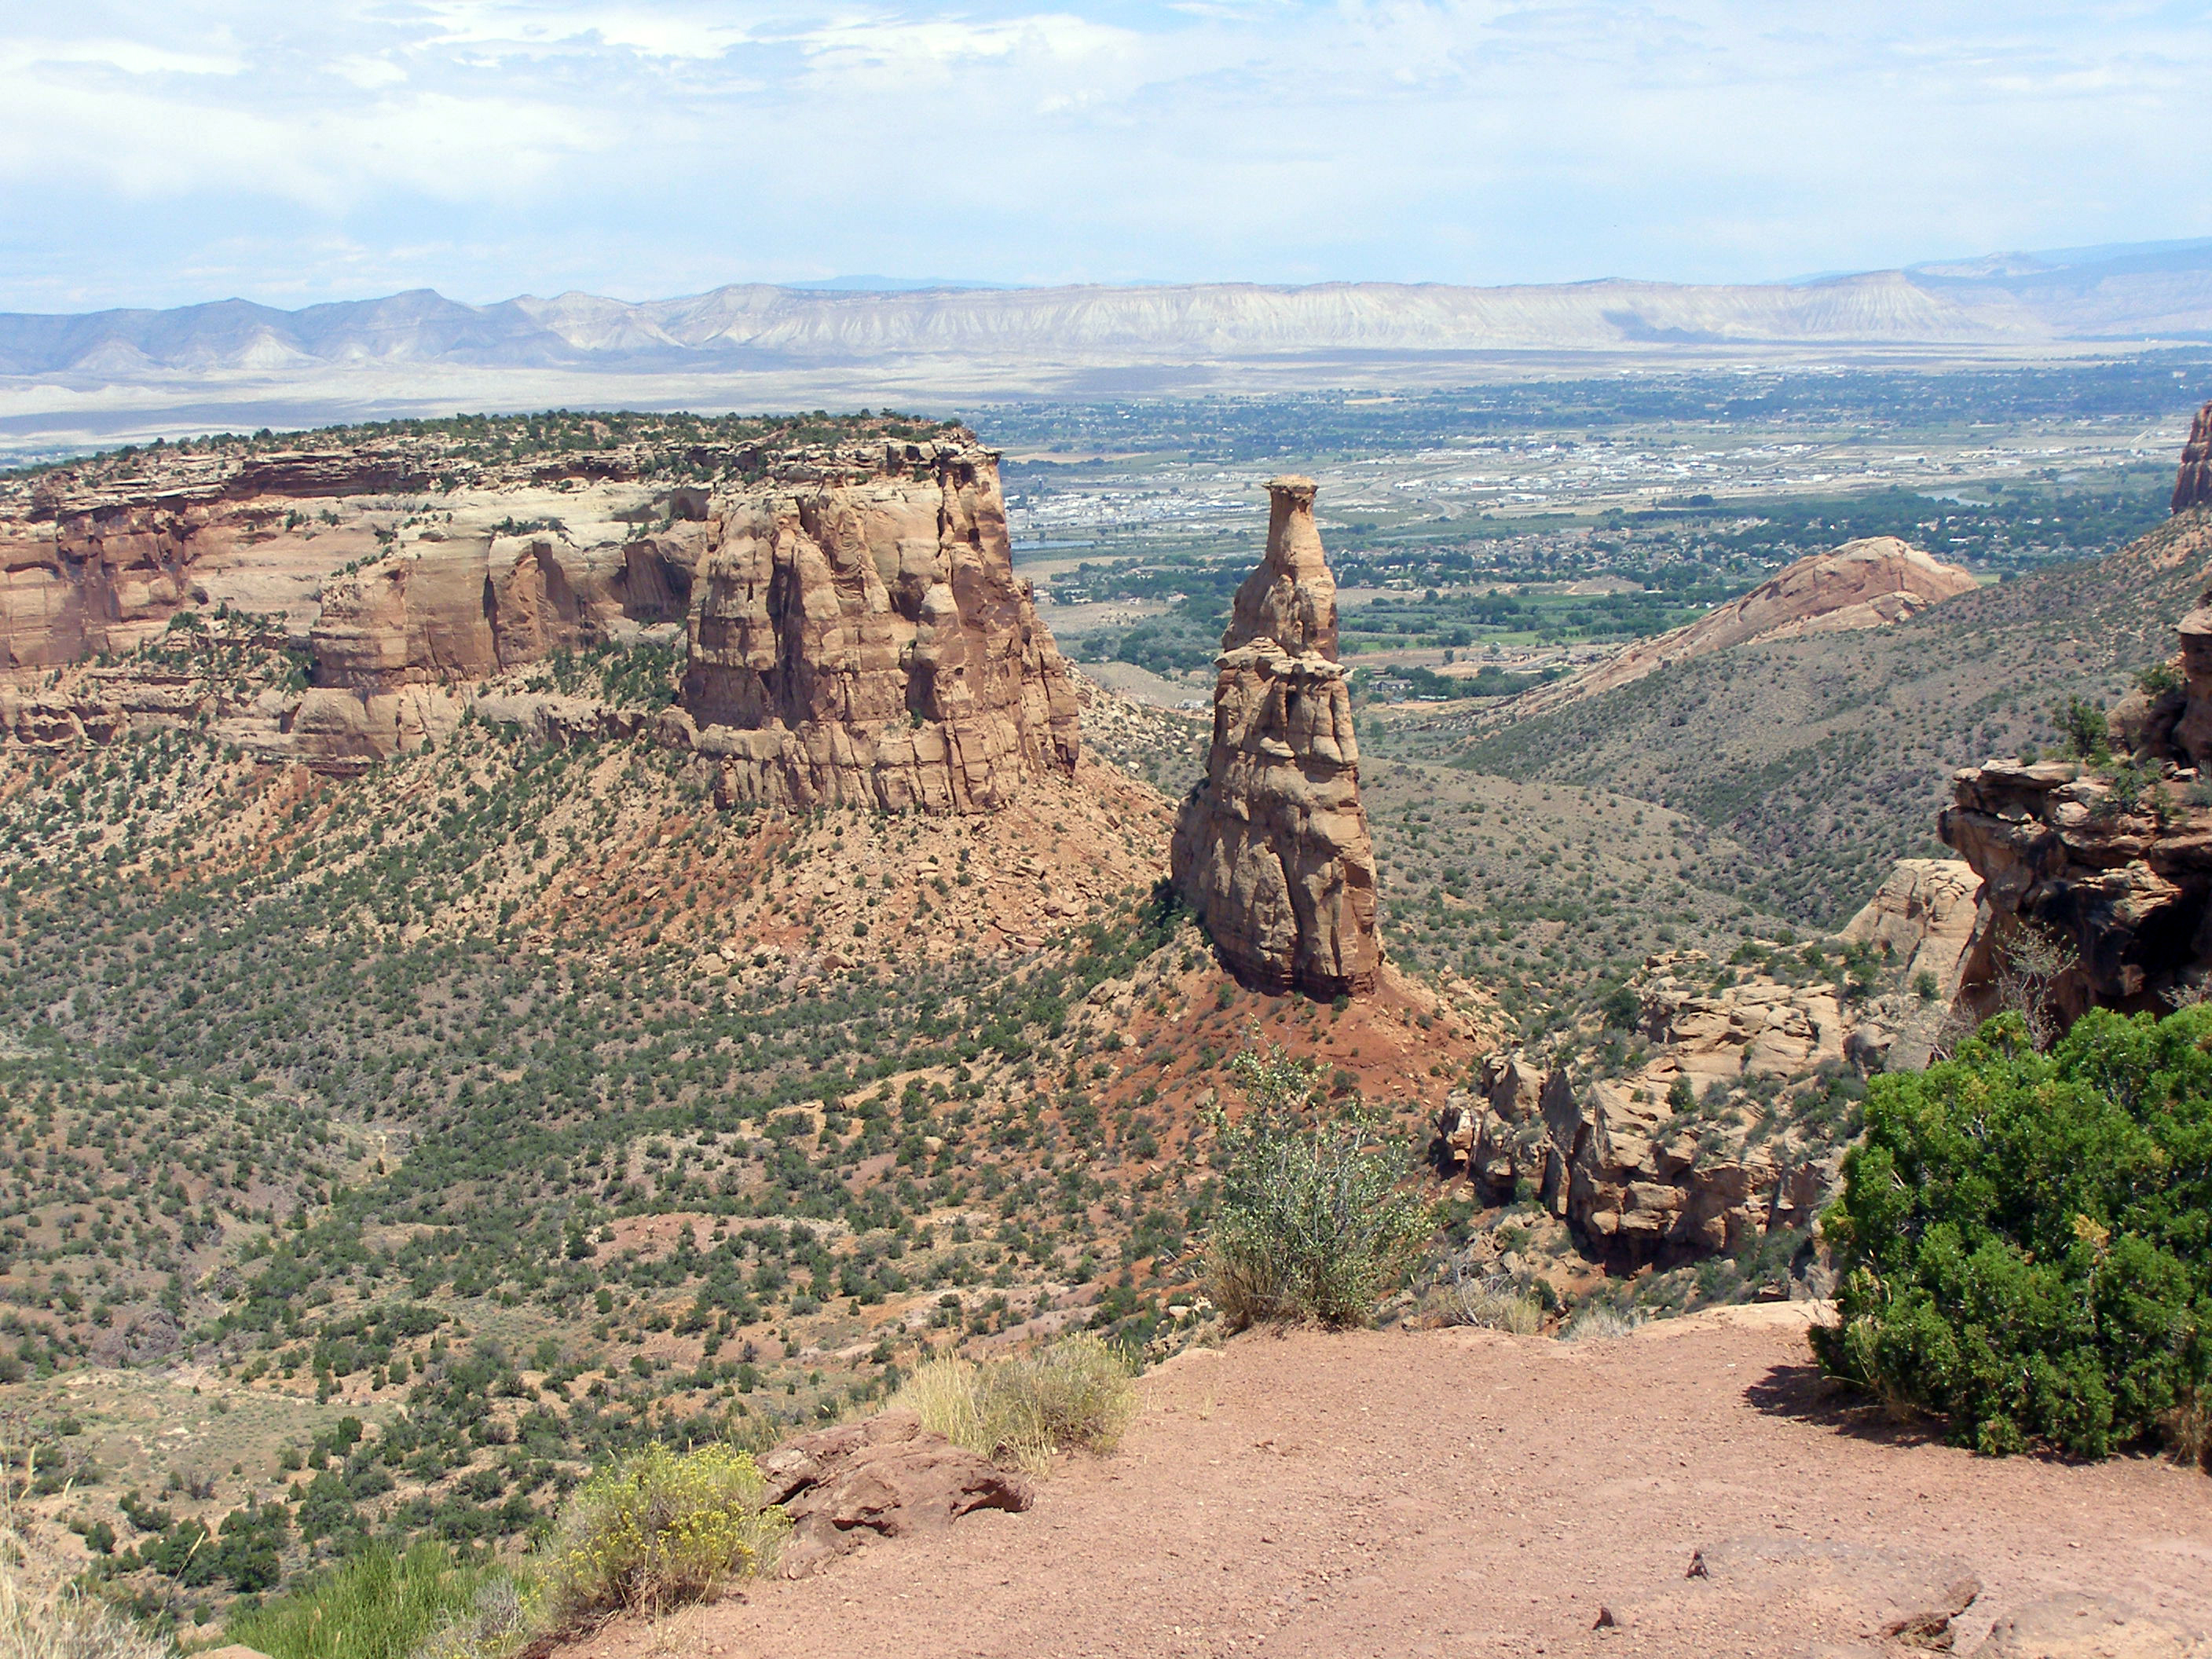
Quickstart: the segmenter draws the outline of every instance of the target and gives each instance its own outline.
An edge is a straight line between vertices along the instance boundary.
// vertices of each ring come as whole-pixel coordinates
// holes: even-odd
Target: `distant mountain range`
[[[1851,345],[2033,345],[2039,343],[2212,340],[2212,239],[2186,243],[2020,255],[1771,285],[1680,285],[1622,280],[1493,288],[1348,282],[1283,288],[1246,283],[1026,289],[727,286],[696,296],[632,303],[580,293],[471,307],[426,290],[286,311],[237,300],[161,310],[114,310],[76,315],[0,314],[0,374],[112,383],[236,372],[273,376],[332,368],[434,364],[496,368],[674,369],[856,364],[895,358],[974,356],[1099,364],[1351,352],[1620,351],[1672,346]]]
[[[0,463],[44,459],[164,435],[446,413],[566,407],[766,410],[872,406],[949,414],[1013,398],[1112,398],[1443,384],[1608,361],[1677,365],[2034,358],[2153,343],[2212,343],[2212,240],[2030,252],[1767,284],[1689,285],[1621,280],[1496,288],[1348,282],[1293,287],[1240,283],[1016,288],[854,276],[805,286],[732,285],[689,297],[633,303],[580,293],[469,306],[428,290],[288,311],[239,300],[171,308],[60,314],[0,313]]]

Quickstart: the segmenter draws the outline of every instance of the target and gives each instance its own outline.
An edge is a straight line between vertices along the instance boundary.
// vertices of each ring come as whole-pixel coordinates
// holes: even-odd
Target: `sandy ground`
[[[2150,1458],[2082,1467],[2032,1458],[1983,1460],[1832,1396],[1809,1367],[1800,1308],[1742,1309],[1648,1328],[1628,1338],[1572,1345],[1467,1331],[1249,1336],[1176,1358],[1145,1380],[1145,1412],[1118,1456],[1063,1465],[1025,1515],[976,1514],[941,1534],[873,1543],[807,1581],[768,1583],[653,1623],[621,1622],[567,1650],[568,1659],[704,1656],[1418,1655],[1758,1656],[1891,1652],[1881,1629],[1968,1579],[1980,1588],[1950,1632],[1968,1655],[2000,1616],[2058,1592],[2092,1592],[2201,1630],[2212,1628],[2212,1478]]]

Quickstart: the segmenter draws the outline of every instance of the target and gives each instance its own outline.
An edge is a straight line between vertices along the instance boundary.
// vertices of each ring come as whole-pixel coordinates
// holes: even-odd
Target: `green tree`
[[[1830,1373],[1873,1389],[1893,1402],[1945,1415],[1955,1442],[1997,1454],[2039,1443],[2089,1457],[2165,1434],[2201,1453],[2212,1376],[2212,1008],[2198,1006],[2160,1019],[2093,1010],[2047,1053],[2039,1053],[2018,1014],[2002,1014],[1925,1073],[1881,1076],[1869,1093],[1866,1141],[1846,1157],[1843,1191],[1822,1221],[1842,1270],[1838,1324],[1814,1333],[1815,1352]]]

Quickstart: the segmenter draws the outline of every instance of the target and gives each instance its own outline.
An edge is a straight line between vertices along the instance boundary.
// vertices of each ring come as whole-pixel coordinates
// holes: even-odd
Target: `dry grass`
[[[1580,1310],[1569,1319],[1559,1333],[1560,1340],[1567,1341],[1607,1340],[1628,1336],[1644,1322],[1639,1315],[1605,1304],[1593,1304]]]
[[[167,1641],[149,1634],[117,1611],[82,1595],[67,1583],[64,1567],[40,1548],[30,1530],[36,1523],[21,1519],[13,1502],[12,1490],[0,1486],[0,1659],[175,1659],[176,1649]]]
[[[1066,1339],[1033,1353],[980,1364],[948,1358],[921,1366],[893,1398],[892,1406],[916,1412],[926,1427],[996,1461],[1034,1474],[1042,1473],[1059,1452],[1079,1449],[1107,1454],[1117,1445],[1138,1406],[1131,1365],[1120,1352],[1094,1334]]]

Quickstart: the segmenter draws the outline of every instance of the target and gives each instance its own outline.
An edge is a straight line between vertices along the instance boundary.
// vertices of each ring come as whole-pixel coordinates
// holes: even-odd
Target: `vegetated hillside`
[[[0,1286],[6,1405],[40,1425],[39,1504],[80,1528],[90,1562],[151,1608],[194,1615],[271,1584],[374,1530],[489,1544],[526,1532],[596,1457],[650,1437],[717,1435],[757,1443],[880,1393],[926,1352],[1088,1324],[1139,1346],[1190,1328],[1188,1242],[1211,1204],[1202,1112],[1231,1054],[1255,1036],[1323,1059],[1335,1089],[1425,1120],[1480,1046],[1474,1024],[1413,984],[1343,1008],[1243,993],[1221,975],[1198,932],[1159,891],[1168,804],[1149,787],[1096,764],[988,817],[717,810],[695,761],[639,744],[545,747],[476,720],[444,744],[347,780],[252,762],[191,726],[125,738],[111,746],[0,755]],[[281,679],[292,659],[273,649],[237,674]]]
[[[1572,1024],[1657,951],[1696,948],[1725,958],[1745,940],[1791,936],[1788,920],[1748,903],[1733,881],[1744,849],[1698,820],[1600,786],[1502,780],[1419,763],[1376,759],[1364,768],[1364,795],[1378,849],[1382,937],[1391,958],[1441,982],[1470,981],[1495,994],[1524,1039]]]
[[[1890,629],[1743,646],[1663,669],[1636,684],[1566,708],[1482,730],[1468,717],[1401,732],[1395,746],[1515,780],[1588,784],[1662,805],[1733,839],[1740,855],[1707,875],[1718,889],[1807,925],[1835,926],[1867,898],[1893,858],[1942,850],[1934,830],[1953,769],[1989,755],[2014,753],[2052,743],[2051,709],[2075,695],[2109,702],[2139,671],[2171,655],[2173,627],[2202,587],[2212,554],[2212,526],[2200,514],[2175,519],[2108,558],[1969,592]]]

